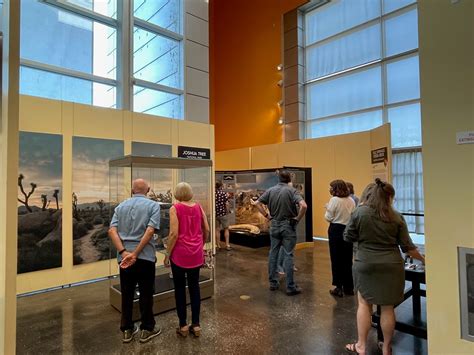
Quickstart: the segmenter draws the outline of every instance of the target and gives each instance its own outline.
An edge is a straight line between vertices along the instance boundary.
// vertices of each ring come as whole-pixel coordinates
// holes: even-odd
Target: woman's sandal
[[[198,325],[190,325],[189,328],[189,332],[195,336],[196,337],[200,337],[201,335],[201,327]]]
[[[183,337],[187,337],[189,333],[189,326],[186,325],[186,326],[176,328],[176,333],[179,335]]]
[[[357,350],[357,343],[353,343],[349,344],[346,344],[345,349],[348,353],[353,354],[360,354]]]

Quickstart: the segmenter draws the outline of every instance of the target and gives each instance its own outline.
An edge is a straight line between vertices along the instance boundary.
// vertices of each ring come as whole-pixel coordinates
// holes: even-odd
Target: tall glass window
[[[423,242],[423,222],[424,204],[422,180],[422,152],[418,43],[418,12],[416,0],[333,0],[328,3],[311,10],[305,14],[305,90],[307,138],[316,138],[368,130],[387,122],[391,122],[393,162],[393,181],[397,194],[394,206],[405,214],[410,231],[418,242]]]
[[[305,79],[307,132],[308,138],[319,137],[336,133],[340,134],[360,131],[375,127],[383,122],[393,122],[392,145],[397,148],[402,148],[421,145],[420,117],[416,112],[420,99],[418,58],[417,5],[415,0],[336,0],[312,10],[305,14],[305,51],[306,73]],[[409,134],[399,134],[399,129],[404,123],[415,129]],[[381,120],[377,119],[373,112],[382,112]],[[327,129],[333,124],[333,129]]]
[[[127,101],[129,109],[179,119],[183,119],[183,71],[182,0],[130,0],[130,6],[125,6],[121,0],[21,0],[21,54],[20,93],[25,94],[113,108],[122,108]],[[133,52],[130,59],[122,63],[124,50]],[[155,100],[144,104],[144,97]]]

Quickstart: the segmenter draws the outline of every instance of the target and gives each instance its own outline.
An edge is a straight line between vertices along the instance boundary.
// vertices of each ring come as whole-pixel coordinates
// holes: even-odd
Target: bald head
[[[146,195],[148,193],[149,189],[149,187],[148,182],[143,179],[137,179],[133,181],[132,186],[132,193],[135,194],[142,194]]]

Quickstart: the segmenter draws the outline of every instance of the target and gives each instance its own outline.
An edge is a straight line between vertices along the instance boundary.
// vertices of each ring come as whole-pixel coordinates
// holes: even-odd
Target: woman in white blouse
[[[343,180],[335,180],[330,183],[330,193],[332,197],[326,207],[325,219],[330,223],[328,231],[331,263],[334,289],[330,290],[330,294],[334,296],[341,297],[345,295],[354,295],[352,272],[352,258],[353,254],[352,249],[352,243],[344,241],[343,236],[344,230],[350,219],[351,214],[355,207],[355,202],[350,196],[349,190],[346,184]]]

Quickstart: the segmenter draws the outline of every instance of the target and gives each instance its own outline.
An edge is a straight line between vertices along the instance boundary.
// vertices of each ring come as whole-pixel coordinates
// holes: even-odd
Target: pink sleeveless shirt
[[[204,263],[203,240],[202,221],[202,214],[200,205],[196,203],[195,205],[191,207],[177,202],[174,206],[176,210],[177,216],[179,222],[178,235],[177,240],[170,257],[173,263],[182,268],[194,268],[202,266]]]

